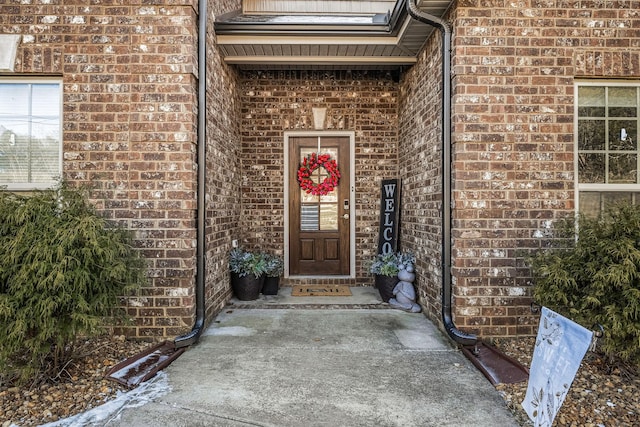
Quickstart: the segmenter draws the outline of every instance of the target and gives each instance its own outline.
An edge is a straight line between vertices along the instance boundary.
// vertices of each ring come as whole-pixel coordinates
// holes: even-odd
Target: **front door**
[[[348,275],[350,262],[350,170],[350,138],[342,136],[301,136],[289,138],[289,271],[290,275]],[[307,185],[307,189],[302,188],[298,176],[299,170],[305,158],[328,155],[329,160],[335,160],[340,177],[336,185],[331,184],[331,179],[336,177],[336,173],[322,166],[315,169],[308,178],[307,184],[312,183],[311,188]]]

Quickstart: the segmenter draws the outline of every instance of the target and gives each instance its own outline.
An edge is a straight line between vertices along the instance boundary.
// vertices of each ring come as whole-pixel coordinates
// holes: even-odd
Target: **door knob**
[[[343,214],[342,218],[345,219],[349,219],[349,215],[350,214],[346,213],[344,214]]]

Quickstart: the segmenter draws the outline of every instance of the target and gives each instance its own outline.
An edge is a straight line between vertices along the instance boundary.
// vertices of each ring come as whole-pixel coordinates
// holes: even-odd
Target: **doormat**
[[[352,294],[348,285],[294,285],[292,291],[292,296],[351,296]]]

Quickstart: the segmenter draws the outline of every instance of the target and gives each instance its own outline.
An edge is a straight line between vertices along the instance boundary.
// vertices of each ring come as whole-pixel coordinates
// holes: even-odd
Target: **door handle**
[[[344,214],[343,214],[342,218],[345,219],[349,219],[349,215],[350,214],[346,213]]]

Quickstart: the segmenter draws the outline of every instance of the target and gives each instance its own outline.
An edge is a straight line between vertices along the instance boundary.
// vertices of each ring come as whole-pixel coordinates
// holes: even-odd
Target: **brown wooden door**
[[[306,137],[289,137],[289,170],[289,271],[291,275],[348,275],[350,262],[350,181],[350,164],[349,137]],[[337,186],[326,195],[312,195],[301,189],[297,174],[303,159],[313,153],[320,154],[328,154],[337,161],[340,178]],[[329,174],[321,167],[315,170],[311,178],[315,182],[322,182]]]

